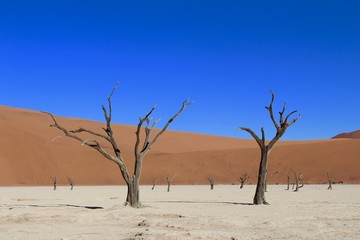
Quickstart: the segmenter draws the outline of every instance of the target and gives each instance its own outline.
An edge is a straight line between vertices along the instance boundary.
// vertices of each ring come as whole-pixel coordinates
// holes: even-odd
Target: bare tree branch
[[[264,148],[264,145],[262,140],[258,137],[256,133],[249,128],[243,127],[239,127],[238,130],[242,130],[248,132],[256,141],[261,149]]]
[[[106,139],[108,142],[109,140],[110,139],[106,136],[102,134],[95,132],[91,130],[89,130],[81,127],[75,130],[71,130],[68,132],[75,133],[80,133],[85,132],[96,136],[99,137]]]
[[[102,129],[105,131],[106,135],[87,129],[81,127],[75,130],[70,131],[58,123],[54,115],[48,112],[43,112],[52,118],[53,122],[50,126],[58,129],[63,132],[65,136],[72,138],[78,141],[82,144],[90,147],[96,150],[106,158],[116,163],[119,167],[122,175],[128,187],[128,192],[126,200],[126,203],[133,207],[140,207],[141,205],[139,199],[139,185],[143,158],[166,130],[173,121],[184,109],[188,107],[191,103],[188,99],[182,103],[182,107],[180,109],[166,124],[156,135],[151,141],[151,134],[159,120],[157,120],[151,124],[151,115],[155,109],[155,106],[146,114],[144,118],[139,118],[139,122],[136,131],[136,140],[134,148],[135,160],[134,174],[130,175],[127,168],[118,145],[115,139],[111,124],[112,116],[112,103],[111,99],[120,82],[117,82],[110,94],[108,98],[108,110],[103,104],[102,107],[104,117],[106,121],[106,127]],[[88,139],[78,135],[82,133],[86,133],[98,138],[106,139],[111,145],[115,155],[113,155],[101,147],[100,143],[95,139]],[[140,131],[145,123],[145,136],[141,152],[139,149],[141,141]],[[170,178],[169,181],[171,181],[173,177]]]
[[[273,110],[273,104],[275,97],[275,95],[271,89],[270,91],[272,96],[271,101],[268,107],[264,107],[269,111],[270,117],[276,129],[280,128],[279,127],[279,126],[276,121],[274,117]]]
[[[183,110],[185,110],[188,106],[192,104],[192,102],[188,99],[182,103],[182,106],[178,112],[171,118],[168,121],[161,131],[157,133],[155,137],[149,143],[146,148],[143,149],[141,153],[142,157],[143,155],[144,157],[151,148],[158,140],[161,136],[167,129],[172,122],[177,118],[179,114],[181,114]]]

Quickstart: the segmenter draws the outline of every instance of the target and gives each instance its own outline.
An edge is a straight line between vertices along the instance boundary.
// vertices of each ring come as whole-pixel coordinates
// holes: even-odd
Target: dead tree
[[[274,93],[271,90],[272,97],[270,105],[265,107],[268,111],[273,124],[276,129],[276,134],[271,141],[266,141],[264,128],[261,128],[261,134],[262,132],[261,138],[252,130],[248,128],[244,127],[239,127],[238,129],[248,132],[255,140],[259,146],[261,151],[261,154],[259,170],[257,184],[255,195],[253,201],[253,203],[257,205],[260,204],[267,204],[265,197],[265,190],[267,174],[268,155],[276,143],[283,135],[286,131],[288,127],[295,123],[300,117],[300,115],[293,119],[294,120],[289,121],[289,117],[298,111],[291,111],[288,115],[284,116],[285,111],[286,107],[285,103],[281,112],[279,112],[279,122],[276,121],[273,112]]]
[[[333,178],[334,177],[327,172],[327,174],[328,188],[326,189],[331,190],[332,190],[332,185],[334,181]]]
[[[157,178],[152,178],[152,182],[153,186],[152,184],[152,189],[153,191],[157,182]]]
[[[265,192],[267,192],[267,184],[268,186],[267,182],[270,178],[271,177],[277,174],[278,173],[280,172],[278,171],[276,171],[271,174],[266,173],[267,176],[265,180]]]
[[[285,190],[289,190],[290,188],[290,181],[291,177],[290,172],[287,176],[287,189]]]
[[[173,180],[174,176],[168,176],[166,177],[167,185],[167,192],[170,192],[170,188],[172,180]]]
[[[300,188],[302,188],[304,185],[302,181],[303,176],[302,175],[299,169],[298,173],[296,173],[293,169],[290,170],[293,172],[295,181],[295,187],[294,192],[298,192]]]
[[[250,177],[247,173],[246,171],[245,173],[241,175],[238,179],[238,180],[240,183],[240,189],[242,189],[245,183]]]
[[[53,190],[55,191],[57,188],[57,177],[55,176],[50,178],[53,180]]]
[[[67,179],[70,186],[71,187],[70,190],[73,190],[74,184],[74,183],[73,179],[68,176],[67,175]]]
[[[213,176],[209,176],[208,178],[207,176],[207,179],[210,185],[210,190],[213,190],[214,188],[215,182],[215,178]]]
[[[115,91],[119,83],[117,83],[111,92],[108,98],[108,110],[103,104],[102,108],[106,122],[106,127],[102,128],[105,132],[104,134],[87,129],[81,127],[75,130],[69,130],[58,123],[52,113],[44,112],[52,117],[53,123],[49,126],[57,128],[64,133],[65,136],[72,138],[91,148],[95,149],[107,159],[115,163],[119,168],[121,174],[127,185],[127,190],[128,190],[125,204],[135,208],[142,207],[139,198],[139,185],[143,160],[153,146],[168,128],[170,124],[175,120],[182,111],[188,107],[191,103],[188,99],[182,103],[181,108],[170,118],[162,129],[157,132],[153,138],[151,138],[151,134],[159,120],[152,122],[151,114],[152,114],[156,107],[155,106],[143,117],[139,117],[139,121],[136,132],[136,140],[134,148],[134,153],[135,161],[133,174],[130,173],[128,168],[126,165],[121,151],[114,136],[111,124],[112,116],[112,105],[111,98]],[[99,139],[105,140],[111,144],[113,153],[106,150],[99,143]],[[140,133],[142,129],[145,131],[144,138],[141,142],[141,135]],[[94,138],[83,138],[83,133],[88,134]]]

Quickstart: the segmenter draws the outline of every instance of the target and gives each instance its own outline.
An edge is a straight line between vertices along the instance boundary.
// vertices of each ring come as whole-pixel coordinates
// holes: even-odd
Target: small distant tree
[[[51,177],[53,184],[53,190],[55,191],[57,188],[57,177],[55,176],[53,177]]]
[[[267,172],[267,177],[265,181],[265,192],[267,192],[267,186],[268,184],[267,183],[270,178],[271,177],[279,173],[279,171],[276,171],[271,174],[268,174]]]
[[[273,112],[273,104],[275,96],[271,90],[272,98],[269,106],[265,107],[268,111],[273,124],[276,130],[276,134],[271,141],[266,141],[264,128],[261,128],[261,138],[252,130],[248,128],[244,127],[239,127],[238,129],[248,132],[255,140],[259,146],[261,153],[259,170],[256,190],[253,202],[255,205],[264,204],[268,204],[265,198],[265,193],[267,173],[268,156],[270,152],[278,140],[283,136],[287,129],[289,127],[297,121],[300,117],[300,115],[290,121],[289,118],[298,111],[291,111],[288,115],[284,116],[285,111],[286,107],[285,103],[281,112],[279,112],[279,122],[276,121]]]
[[[213,190],[214,188],[215,182],[215,178],[213,176],[209,176],[208,178],[207,176],[207,179],[210,185],[210,190]]]
[[[70,186],[71,187],[70,190],[73,190],[74,184],[74,183],[73,179],[68,176],[67,175],[67,179]]]
[[[304,185],[302,181],[303,179],[303,177],[299,169],[298,173],[296,173],[293,169],[290,170],[293,172],[295,181],[294,184],[295,182],[295,188],[294,192],[298,192],[300,188],[302,188]]]
[[[285,190],[289,190],[290,188],[290,184],[291,174],[289,174],[291,173],[287,174],[287,189]]]
[[[174,176],[168,176],[166,177],[167,185],[167,192],[170,192],[170,187],[173,180]]]
[[[170,125],[191,103],[188,99],[183,102],[181,108],[170,118],[162,129],[158,131],[151,140],[151,134],[159,120],[152,122],[151,116],[156,107],[155,106],[143,117],[139,117],[139,122],[136,129],[136,140],[134,148],[135,161],[133,174],[130,173],[118,144],[115,138],[111,123],[112,119],[112,104],[111,99],[119,83],[117,83],[108,97],[108,109],[103,104],[102,108],[106,122],[106,126],[102,129],[106,132],[103,134],[92,130],[86,129],[81,127],[75,130],[69,130],[61,125],[59,123],[51,113],[47,112],[42,112],[51,116],[53,122],[50,126],[58,129],[63,132],[66,137],[72,138],[91,148],[95,149],[107,159],[115,163],[119,168],[121,174],[127,185],[127,195],[125,204],[135,208],[142,207],[139,198],[139,185],[141,174],[143,160],[153,146],[160,138],[168,128]],[[108,151],[100,145],[99,139],[105,140],[112,145],[112,152]],[[87,138],[83,137],[84,132],[94,138]],[[145,132],[142,136],[144,136],[143,140],[141,140],[141,129]]]
[[[245,183],[250,177],[251,176],[246,173],[248,172],[245,172],[245,173],[241,175],[238,179],[238,180],[240,183],[240,189],[242,189]]]
[[[152,178],[152,189],[153,191],[157,182],[157,178]]]
[[[334,181],[332,174],[331,176],[327,171],[327,174],[328,188],[326,189],[331,190],[332,190],[332,185]]]

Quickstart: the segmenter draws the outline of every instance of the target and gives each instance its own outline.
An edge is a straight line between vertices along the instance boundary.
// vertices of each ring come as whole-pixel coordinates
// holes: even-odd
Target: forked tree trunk
[[[134,149],[135,161],[134,174],[130,175],[122,155],[120,148],[117,143],[111,126],[112,114],[112,105],[111,98],[115,91],[119,83],[117,83],[108,97],[108,109],[103,105],[102,107],[107,126],[103,128],[105,134],[96,132],[92,130],[86,129],[81,127],[75,130],[68,130],[59,124],[51,113],[43,112],[50,115],[54,122],[50,127],[55,127],[62,131],[66,137],[70,137],[82,143],[83,144],[96,150],[100,153],[107,159],[115,163],[119,166],[121,174],[128,187],[128,191],[126,201],[126,205],[136,208],[141,206],[139,199],[139,183],[142,166],[142,162],[144,158],[153,146],[176,118],[180,115],[183,110],[188,107],[191,103],[188,99],[184,101],[181,108],[170,118],[162,129],[152,138],[151,137],[152,130],[154,129],[159,120],[152,122],[151,119],[151,115],[155,109],[155,105],[143,118],[139,117],[139,121],[136,132],[136,141]],[[98,139],[106,140],[111,144],[113,153],[109,152],[104,148],[101,145]],[[85,138],[84,135],[77,135],[81,133],[85,133],[91,136],[91,138]],[[144,139],[141,139],[141,130],[145,130]],[[56,188],[56,180],[54,183],[54,191]]]
[[[300,117],[300,115],[289,122],[288,121],[291,115],[298,111],[293,111],[285,116],[284,115],[286,107],[285,103],[281,112],[279,112],[279,124],[275,119],[273,112],[274,93],[271,90],[272,98],[269,107],[264,107],[268,110],[271,119],[276,129],[276,134],[271,141],[266,141],[264,128],[261,128],[261,139],[252,129],[244,127],[237,128],[240,130],[247,131],[255,140],[259,146],[261,151],[261,155],[257,186],[254,198],[253,203],[257,205],[260,204],[267,204],[265,197],[266,184],[267,174],[267,162],[269,153],[276,143],[283,135],[286,132],[287,128],[297,121]]]
[[[264,204],[268,204],[265,197],[266,184],[267,172],[268,152],[267,148],[265,151],[261,153],[261,157],[259,169],[257,185],[255,195],[253,201],[253,202],[255,205]]]
[[[300,171],[298,171],[298,175],[293,169],[292,171],[294,175],[295,181],[295,188],[294,192],[298,192],[300,188],[301,188],[305,185],[302,182],[302,175]]]
[[[170,192],[170,188],[172,180],[173,180],[173,176],[168,176],[167,178],[166,176],[167,186],[167,192]]]

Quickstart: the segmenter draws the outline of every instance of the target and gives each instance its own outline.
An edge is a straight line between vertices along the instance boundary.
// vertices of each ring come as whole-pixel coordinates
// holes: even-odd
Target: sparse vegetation
[[[73,179],[68,176],[67,175],[67,179],[70,186],[70,190],[73,190],[74,184],[74,183]]]
[[[295,186],[294,192],[298,192],[300,188],[302,188],[304,185],[303,181],[303,177],[299,169],[298,173],[296,173],[293,169],[290,170],[293,172],[295,181],[294,180],[294,185],[293,189]]]
[[[152,189],[153,191],[155,187],[157,182],[157,178],[152,178]]]
[[[57,177],[55,176],[53,177],[49,177],[52,179],[53,185],[53,190],[55,191],[57,188]]]
[[[166,177],[167,187],[167,192],[170,192],[171,183],[172,183],[174,176],[172,175],[173,176],[168,176]]]
[[[242,189],[245,183],[250,177],[247,173],[247,172],[243,173],[238,179],[238,180],[240,183],[240,189]]]
[[[328,188],[326,189],[331,190],[332,190],[332,185],[334,182],[333,176],[327,172],[327,174]]]
[[[215,177],[212,176],[208,176],[207,179],[210,185],[210,190],[213,190],[214,189],[215,181]]]

